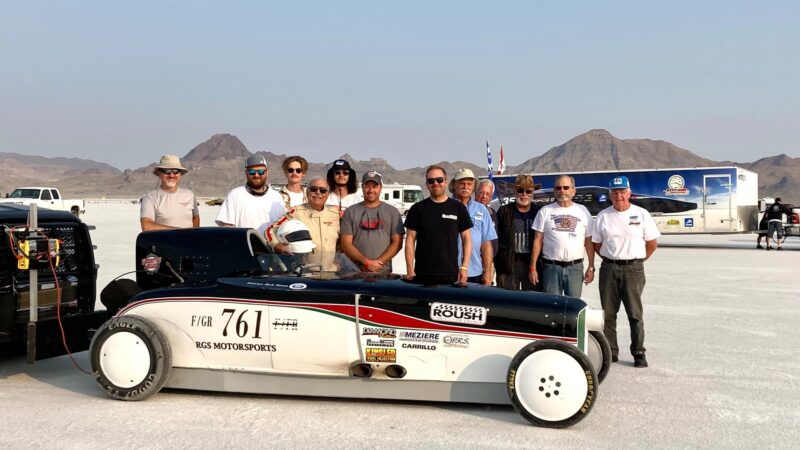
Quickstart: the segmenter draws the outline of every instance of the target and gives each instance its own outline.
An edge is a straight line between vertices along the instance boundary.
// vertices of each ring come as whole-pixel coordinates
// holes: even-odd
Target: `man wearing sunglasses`
[[[493,280],[491,267],[494,254],[491,242],[496,242],[497,234],[489,211],[486,206],[471,198],[476,180],[473,172],[469,169],[462,169],[457,171],[450,183],[450,190],[453,194],[455,199],[465,205],[473,224],[470,230],[472,245],[467,282],[487,285],[491,285]],[[459,247],[459,259],[462,256]]]
[[[555,178],[553,192],[556,201],[540,209],[533,223],[533,228],[536,232],[533,245],[532,259],[535,261],[541,255],[543,268],[540,275],[535,264],[530,266],[530,280],[535,285],[541,281],[544,292],[560,295],[565,295],[579,298],[582,293],[582,285],[591,283],[594,278],[594,248],[591,238],[593,230],[593,219],[586,206],[572,202],[576,192],[574,177],[562,175]],[[588,259],[588,266],[584,274],[584,251]]]
[[[300,156],[288,156],[282,163],[282,168],[286,177],[287,184],[279,190],[279,192],[284,201],[284,207],[287,210],[294,206],[300,205],[307,202],[307,199],[302,184],[303,178],[308,169],[308,163],[306,159]]]
[[[382,175],[375,171],[368,171],[362,178],[362,189],[364,197],[364,201],[347,208],[341,220],[341,235],[340,239],[342,250],[351,260],[365,272],[392,272],[392,259],[399,251],[402,245],[402,238],[405,233],[402,218],[397,208],[381,201],[380,196],[382,188]]]
[[[318,266],[324,271],[332,271],[336,270],[334,263],[339,238],[340,222],[338,212],[332,207],[325,204],[330,192],[326,179],[316,178],[311,180],[306,191],[308,202],[292,208],[265,230],[265,237],[269,244],[276,252],[291,255],[287,244],[280,242],[277,236],[277,231],[283,223],[293,219],[300,220],[308,227],[312,240],[316,245],[312,252],[306,255],[306,263],[314,266]]]
[[[337,208],[341,218],[347,208],[363,200],[362,196],[358,194],[356,175],[355,171],[351,167],[348,161],[342,159],[338,159],[332,164],[327,173],[327,181],[332,191],[328,197],[327,204]]]
[[[278,192],[269,188],[267,181],[269,173],[266,159],[259,155],[252,155],[246,161],[244,167],[246,179],[246,185],[235,188],[228,193],[216,218],[216,223],[220,226],[231,226],[249,228],[255,228],[262,232],[285,213],[285,209],[283,200]]]
[[[461,203],[447,196],[446,188],[447,184],[446,172],[444,168],[433,165],[426,170],[426,185],[430,194],[429,198],[416,203],[409,209],[405,223],[407,230],[405,246],[405,254],[407,270],[406,279],[425,285],[463,283],[467,282],[472,244],[470,229],[473,225],[466,207]],[[459,248],[459,236],[461,240],[461,248],[462,260],[458,260]]]
[[[178,187],[183,174],[189,170],[182,166],[178,157],[174,155],[163,155],[152,173],[159,177],[160,183],[158,188],[145,194],[141,199],[140,222],[142,231],[165,229],[198,227],[200,222],[199,212],[195,196],[191,190]]]
[[[515,201],[502,206],[497,212],[498,250],[494,260],[498,286],[506,289],[517,290],[541,290],[540,285],[533,285],[528,274],[530,265],[537,263],[532,258],[531,248],[534,237],[532,226],[539,208],[532,203],[533,195],[536,187],[532,175],[518,175],[515,180]]]

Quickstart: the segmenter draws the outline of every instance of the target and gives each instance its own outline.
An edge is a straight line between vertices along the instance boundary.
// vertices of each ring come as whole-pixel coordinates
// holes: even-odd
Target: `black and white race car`
[[[228,392],[502,404],[512,404],[529,422],[546,427],[567,427],[585,418],[597,399],[598,385],[610,367],[610,350],[602,332],[602,311],[589,309],[580,299],[538,293],[509,291],[485,286],[423,286],[404,281],[398,275],[314,271],[297,258],[287,260],[272,253],[255,230],[228,228],[202,228],[141,233],[137,240],[137,280],[116,280],[103,291],[102,300],[114,315],[96,333],[91,344],[91,362],[100,386],[112,397],[123,400],[143,400],[163,387]]]

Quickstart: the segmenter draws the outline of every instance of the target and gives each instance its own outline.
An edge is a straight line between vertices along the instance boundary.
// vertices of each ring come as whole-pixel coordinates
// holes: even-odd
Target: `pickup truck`
[[[784,214],[785,219],[783,224],[784,228],[784,233],[786,237],[800,237],[800,206],[784,203],[784,204],[791,212],[791,214]],[[767,208],[774,203],[774,198],[770,197],[766,197],[759,200],[759,218],[760,220]]]
[[[71,212],[76,217],[85,212],[85,204],[84,200],[68,199],[64,199],[61,195],[58,189],[50,187],[18,187],[11,194],[7,194],[5,198],[0,199],[0,203],[21,205],[28,206],[34,202],[41,208]]]

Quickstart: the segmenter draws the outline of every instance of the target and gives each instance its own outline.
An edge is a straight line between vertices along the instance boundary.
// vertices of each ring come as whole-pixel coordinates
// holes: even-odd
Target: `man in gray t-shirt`
[[[364,201],[351,206],[345,210],[340,226],[340,236],[341,248],[349,258],[365,272],[392,272],[391,260],[400,251],[405,231],[401,216],[396,208],[381,201],[380,196],[382,185],[381,175],[373,170],[365,173],[362,179],[362,186]]]
[[[153,172],[161,180],[158,188],[145,194],[141,199],[140,220],[142,231],[165,229],[198,227],[200,222],[199,213],[195,196],[191,190],[179,187],[181,177],[189,171],[182,166],[178,157],[173,155],[164,155]]]

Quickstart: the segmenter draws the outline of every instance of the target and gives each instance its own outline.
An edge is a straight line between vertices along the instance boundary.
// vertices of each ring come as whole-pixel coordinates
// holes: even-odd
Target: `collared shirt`
[[[472,199],[470,199],[466,205],[468,213],[474,226],[470,229],[472,245],[468,270],[468,277],[480,276],[484,270],[482,263],[481,252],[481,243],[498,239],[496,229],[490,213],[484,205]],[[463,248],[460,236],[459,235],[458,258],[458,262],[462,261]]]

